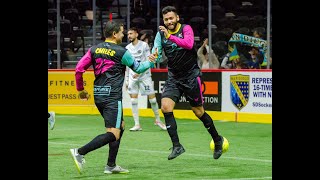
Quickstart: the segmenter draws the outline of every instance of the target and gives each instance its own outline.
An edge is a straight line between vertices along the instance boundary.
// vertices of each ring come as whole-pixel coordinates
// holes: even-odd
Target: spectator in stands
[[[140,40],[146,42],[149,46],[150,49],[152,49],[153,45],[153,40],[155,38],[151,35],[147,33],[141,35]]]
[[[255,47],[252,47],[250,51],[249,52],[250,56],[251,55],[248,65],[250,69],[261,69],[261,66],[260,65],[262,64],[264,56],[263,58],[263,56],[259,51],[259,49]]]
[[[258,48],[251,48],[253,49],[249,52],[251,55],[251,57],[254,62],[257,62],[255,61],[259,62],[259,69],[261,68],[265,69],[266,68],[266,64],[265,66],[261,66],[261,63],[262,65],[264,59],[262,58],[264,58],[262,54],[260,52]],[[260,28],[255,28],[253,31],[253,36],[257,38],[260,38],[265,40],[266,39],[265,36],[265,32]],[[271,48],[270,50],[270,57],[269,61],[270,65],[270,68],[272,68],[272,63]],[[256,64],[254,67],[257,67],[257,63]]]
[[[257,28],[256,27],[253,31],[253,36],[257,38],[265,39],[265,37],[264,33],[261,29]]]
[[[209,61],[209,51],[208,38],[206,38],[203,42],[203,43],[200,47],[197,52],[198,60],[199,67],[202,69],[219,69],[220,65],[220,63],[217,57],[212,49],[210,49],[211,55],[211,61]]]
[[[229,57],[230,53],[227,53],[224,57],[221,64],[221,68],[226,69],[249,69],[249,64],[250,64],[246,57],[242,54],[239,55],[239,57],[233,60],[230,60]]]
[[[233,66],[232,61],[229,60],[230,53],[226,53],[228,54],[224,55],[223,59],[221,63],[221,68],[226,69],[232,69]]]
[[[259,28],[257,28],[253,30],[253,37],[263,39],[265,40],[265,37],[264,32]],[[254,59],[256,59],[259,53],[259,49],[257,48],[252,48],[250,52],[249,53],[251,54],[251,58]],[[259,63],[261,64],[263,60],[262,58],[262,61]]]

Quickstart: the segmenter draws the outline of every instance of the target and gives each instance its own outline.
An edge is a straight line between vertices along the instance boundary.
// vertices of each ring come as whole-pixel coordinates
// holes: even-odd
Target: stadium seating
[[[258,29],[266,34],[266,0],[251,0],[247,1],[235,0],[212,0],[211,5],[212,15],[211,19],[212,25],[210,29],[212,33],[212,46],[216,49],[219,55],[224,53],[223,42],[228,42],[233,32],[238,32],[244,34],[251,35],[254,29]],[[60,0],[60,13],[61,45],[73,61],[77,61],[87,50],[92,45],[93,39],[93,21],[86,16],[86,10],[92,10],[92,0]],[[180,18],[180,23],[185,23],[191,25],[194,31],[196,47],[201,45],[201,40],[208,37],[208,0],[179,0],[175,1],[169,0],[160,1],[161,8],[168,5],[176,5]],[[128,24],[126,23],[127,17],[121,17],[120,12],[127,14],[127,1],[101,0],[96,0],[97,9],[95,29],[96,35],[96,43],[100,42],[104,40],[103,33],[103,27],[105,22],[109,20],[109,13],[113,14],[113,19],[123,22],[126,30]],[[136,26],[140,31],[140,35],[145,33],[150,34],[153,39],[158,31],[156,11],[150,12],[150,9],[147,9],[147,5],[153,4],[147,0],[142,0],[138,2],[142,7],[135,9],[142,12],[141,13],[133,11],[135,3],[130,2],[131,11],[130,12],[130,27]],[[53,40],[54,33],[57,27],[57,9],[56,0],[48,0],[48,40],[52,49]],[[160,14],[160,25],[164,25],[161,13]],[[138,16],[143,12],[148,12],[147,16]],[[126,42],[126,34],[123,41]],[[78,52],[79,48],[83,50]],[[272,41],[272,33],[270,37]]]

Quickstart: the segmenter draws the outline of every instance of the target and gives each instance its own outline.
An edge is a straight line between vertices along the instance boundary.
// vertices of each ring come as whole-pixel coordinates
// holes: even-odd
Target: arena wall
[[[204,106],[209,115],[215,120],[242,122],[267,123],[272,123],[272,70],[227,70],[219,69],[217,70],[202,70],[203,76],[202,75],[203,84]],[[92,91],[93,87],[94,75],[92,70],[89,70],[84,73],[84,88],[88,91],[90,96],[87,102],[79,99],[74,78],[74,70],[69,70],[48,70],[48,111],[52,110],[59,114],[99,114],[94,104]],[[161,104],[160,99],[163,86],[167,76],[167,69],[152,69],[152,73],[156,95],[160,107]],[[180,118],[198,120],[190,109],[188,101],[182,97],[177,104],[174,111],[176,118]],[[147,117],[154,117],[146,96],[138,95],[140,116]],[[123,107],[125,116],[132,116],[130,98],[124,87],[123,89]],[[160,115],[163,119],[163,115],[160,111]]]

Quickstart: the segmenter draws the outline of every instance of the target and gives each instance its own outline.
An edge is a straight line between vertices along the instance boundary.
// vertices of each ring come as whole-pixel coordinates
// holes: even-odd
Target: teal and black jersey
[[[168,59],[168,75],[177,78],[190,78],[199,76],[200,72],[200,69],[197,62],[197,52],[194,46],[194,40],[192,28],[188,25],[182,24],[178,24],[179,30],[171,34],[169,30],[170,36],[168,39],[165,37],[163,32],[158,32],[156,36],[153,51],[156,48],[158,48],[160,56],[163,48],[164,52]],[[188,37],[188,39],[184,38]]]
[[[148,61],[142,62],[136,61],[127,49],[112,42],[105,41],[89,49],[87,53],[81,58],[76,67],[76,83],[78,91],[83,90],[83,79],[82,74],[92,65],[94,72],[95,77],[94,84],[94,93],[95,101],[105,101],[110,98],[114,97],[114,99],[122,99],[122,90],[125,74],[126,66],[127,66],[137,73],[141,73],[147,70],[155,64]]]
[[[112,91],[116,92],[120,92],[122,89],[126,67],[122,62],[122,59],[125,54],[126,50],[126,49],[113,43],[104,42],[99,44],[98,45],[91,48],[92,64],[92,66],[94,70],[95,77],[96,77],[94,82],[95,86],[102,86],[100,87],[107,86],[113,86]]]

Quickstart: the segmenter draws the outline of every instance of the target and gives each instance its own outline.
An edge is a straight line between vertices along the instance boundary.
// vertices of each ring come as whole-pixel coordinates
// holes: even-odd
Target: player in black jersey
[[[210,116],[205,111],[203,107],[203,100],[201,82],[201,72],[197,62],[197,52],[194,46],[194,34],[190,25],[179,23],[179,15],[178,15],[175,7],[171,6],[167,6],[162,9],[163,20],[165,26],[159,26],[160,31],[156,35],[152,52],[153,52],[149,59],[160,61],[162,50],[163,50],[168,59],[168,78],[165,83],[162,94],[161,101],[161,109],[164,115],[168,133],[173,144],[172,151],[168,158],[168,160],[174,159],[185,151],[184,147],[180,144],[177,129],[176,121],[174,117],[173,110],[176,103],[178,102],[183,93],[189,102],[194,113],[203,123],[214,141],[215,145],[214,153],[213,155],[214,159],[218,159],[222,154],[223,137],[219,135]],[[157,58],[156,53],[159,53]]]
[[[108,161],[105,168],[104,173],[110,174],[115,173],[128,173],[128,170],[116,165],[116,159],[120,143],[120,140],[124,131],[124,126],[122,104],[122,89],[124,81],[126,66],[127,66],[137,73],[141,73],[154,66],[154,63],[149,61],[139,62],[135,60],[128,50],[117,44],[121,43],[124,36],[123,31],[123,25],[113,21],[107,21],[104,32],[106,38],[105,42],[103,42],[90,48],[86,54],[81,58],[76,67],[75,71],[76,87],[79,92],[80,99],[88,99],[88,92],[84,90],[83,81],[83,74],[91,65],[93,68],[95,77],[94,84],[94,102],[105,121],[106,132],[97,136],[85,145],[79,148],[69,149],[76,165],[80,175],[83,169],[84,159],[84,155],[109,143],[109,154]]]

